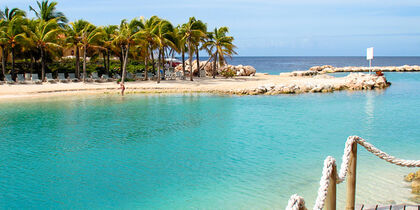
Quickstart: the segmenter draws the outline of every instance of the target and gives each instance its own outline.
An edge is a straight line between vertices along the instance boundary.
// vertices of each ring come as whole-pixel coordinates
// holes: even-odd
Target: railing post
[[[352,143],[352,150],[350,154],[349,165],[347,177],[347,193],[346,210],[354,210],[355,206],[356,183],[356,174],[357,154],[357,142]]]
[[[326,206],[325,204],[326,210],[336,210],[336,194],[337,176],[336,166],[334,163],[330,179],[328,180],[330,180],[327,197],[326,200]]]

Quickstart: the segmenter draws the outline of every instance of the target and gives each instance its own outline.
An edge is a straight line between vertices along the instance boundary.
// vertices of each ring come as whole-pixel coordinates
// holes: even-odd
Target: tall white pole
[[[371,64],[372,60],[370,58],[369,63],[369,73],[370,75],[372,71],[371,67]]]

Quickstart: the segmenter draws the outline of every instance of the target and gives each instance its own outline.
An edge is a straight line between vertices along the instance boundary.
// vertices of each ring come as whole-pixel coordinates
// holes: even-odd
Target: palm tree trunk
[[[78,46],[76,46],[76,66],[75,70],[76,76],[79,80],[80,78],[80,51]]]
[[[172,68],[174,55],[174,51],[172,48],[170,52],[169,52],[171,56],[170,62],[170,66],[169,64],[170,68]]]
[[[213,79],[215,79],[217,71],[217,59],[218,53],[217,50],[214,56],[213,72]]]
[[[163,48],[161,55],[161,67],[163,71],[163,75],[167,75],[165,74],[166,70],[164,67],[165,63],[166,63],[165,58],[165,49]]]
[[[106,54],[106,53],[104,50],[103,55],[104,68],[107,75],[109,74],[107,70]]]
[[[145,69],[144,76],[144,80],[148,80],[148,56],[149,55],[145,56]]]
[[[44,50],[41,48],[40,52],[41,50],[41,81],[44,82],[45,80],[45,59]]]
[[[199,53],[198,44],[197,46],[196,49],[197,47],[196,52],[197,64],[198,76],[200,77],[201,76],[200,73],[200,64],[199,57]]]
[[[157,83],[160,83],[160,78],[161,78],[160,74],[161,62],[161,50],[159,47],[158,60],[158,72],[157,76],[158,74]]]
[[[193,77],[192,64],[192,56],[193,54],[191,49],[191,45],[190,41],[188,45],[189,57],[190,73],[190,81],[193,81]]]
[[[5,77],[6,71],[6,51],[4,46],[1,46],[2,54],[2,72],[4,77]]]
[[[111,51],[107,50],[107,72],[109,75],[110,71],[110,52]]]
[[[11,73],[13,80],[15,77],[15,68],[14,70],[15,64],[15,55],[14,57],[15,53],[15,49],[13,48],[11,48],[11,52],[12,64]]]
[[[129,44],[128,44],[125,50],[126,51],[124,56],[124,49],[123,52],[124,59],[123,68],[122,75],[121,84],[124,84],[125,79],[126,75],[126,68],[128,60],[129,46],[130,48]]]
[[[86,59],[87,55],[86,56],[87,52],[87,47],[86,45],[82,48],[84,49],[83,56],[83,82],[85,82],[86,76],[86,61],[87,63]]]
[[[150,47],[150,51],[152,63],[152,69],[154,73],[156,72],[155,65],[155,63],[153,51]]]
[[[30,74],[32,74],[34,69],[34,65],[35,59],[33,55],[31,55],[30,66]]]
[[[186,75],[185,70],[185,54],[184,50],[181,51],[182,55],[182,66],[183,76],[185,80],[185,73]]]

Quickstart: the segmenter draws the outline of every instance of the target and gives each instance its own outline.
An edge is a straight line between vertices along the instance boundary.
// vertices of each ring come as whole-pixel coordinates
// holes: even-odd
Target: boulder
[[[410,182],[415,178],[415,174],[413,173],[409,173],[408,175],[404,177],[404,181],[409,182]]]
[[[420,194],[420,178],[416,178],[412,181],[411,185],[412,189],[412,193],[416,194]]]

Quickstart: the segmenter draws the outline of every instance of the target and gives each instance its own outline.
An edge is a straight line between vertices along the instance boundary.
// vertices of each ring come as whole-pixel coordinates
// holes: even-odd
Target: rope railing
[[[337,184],[342,183],[345,179],[349,172],[349,167],[351,160],[351,155],[353,150],[353,146],[357,147],[357,143],[365,148],[365,149],[381,159],[393,164],[404,167],[420,167],[420,160],[406,160],[397,158],[386,153],[380,150],[362,138],[357,136],[350,136],[347,140],[345,146],[344,153],[342,158],[342,162],[339,173],[333,173],[333,169],[336,165],[336,161],[333,157],[329,156],[325,159],[317,197],[313,210],[320,210],[324,208],[327,197],[330,184],[330,179],[332,176],[336,176],[337,182],[333,184]],[[295,194],[290,197],[286,210],[307,210],[304,199],[296,194]]]

